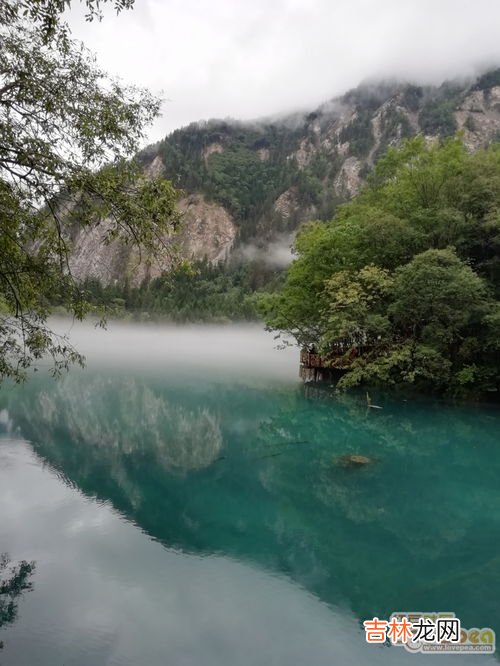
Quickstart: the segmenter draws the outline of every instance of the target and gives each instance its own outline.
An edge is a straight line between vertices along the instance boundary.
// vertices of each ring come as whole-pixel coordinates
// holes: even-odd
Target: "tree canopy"
[[[356,199],[338,209],[336,216],[329,223],[313,222],[306,224],[296,240],[297,258],[289,269],[283,290],[265,297],[261,304],[270,328],[292,335],[302,345],[314,344],[325,357],[334,349],[356,350],[357,357],[338,385],[346,387],[362,383],[418,386],[455,394],[499,390],[500,373],[500,146],[496,145],[469,155],[458,137],[429,145],[419,136],[389,150],[370,175],[368,182]]]
[[[34,27],[41,31],[46,41],[50,41],[55,36],[68,35],[67,28],[61,20],[62,15],[71,5],[71,0],[3,0],[0,4],[0,24],[4,26],[17,22],[21,19],[28,19]],[[124,9],[130,9],[134,4],[134,0],[83,0],[87,10],[86,19],[90,21],[101,18],[101,5],[113,2],[117,14]]]
[[[102,229],[103,243],[117,237],[152,251],[177,224],[176,192],[167,180],[146,178],[131,158],[144,138],[145,129],[159,112],[160,100],[146,90],[124,85],[107,77],[84,46],[72,40],[65,26],[60,23],[60,13],[70,4],[65,0],[38,0],[34,2],[2,2],[0,24],[0,377],[22,378],[32,361],[47,354],[53,357],[56,372],[72,361],[82,362],[82,357],[47,326],[48,304],[54,297],[79,319],[88,309],[85,293],[72,279],[68,259],[71,249],[71,239],[78,228],[96,226]],[[90,18],[98,12],[101,3],[97,0],[86,0]],[[117,9],[131,7],[131,0],[116,0]]]

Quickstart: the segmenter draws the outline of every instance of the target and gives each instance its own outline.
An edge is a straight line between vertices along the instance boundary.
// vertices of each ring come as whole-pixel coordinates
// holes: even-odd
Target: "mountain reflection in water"
[[[184,554],[225,556],[274,575],[283,576],[342,614],[351,613],[360,620],[375,616],[386,617],[395,610],[455,611],[465,626],[492,626],[500,634],[499,571],[500,516],[493,509],[500,501],[500,459],[497,454],[500,415],[495,410],[476,407],[453,407],[429,401],[406,402],[381,398],[384,410],[368,410],[364,396],[335,397],[328,393],[312,396],[302,385],[281,375],[278,381],[241,372],[222,377],[210,371],[161,373],[152,368],[141,372],[125,367],[92,367],[82,372],[72,372],[57,382],[35,377],[28,384],[5,393],[0,407],[7,409],[12,429],[30,441],[35,453],[72,486],[87,496],[109,504],[161,544]],[[358,469],[335,464],[338,457],[358,453],[375,461]]]

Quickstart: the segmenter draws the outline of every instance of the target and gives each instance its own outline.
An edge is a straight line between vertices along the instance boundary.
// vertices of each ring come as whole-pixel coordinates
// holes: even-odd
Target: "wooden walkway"
[[[300,377],[306,382],[333,382],[338,381],[343,374],[351,367],[353,361],[358,355],[357,350],[354,348],[336,351],[332,351],[328,356],[323,356],[303,349],[300,353]]]

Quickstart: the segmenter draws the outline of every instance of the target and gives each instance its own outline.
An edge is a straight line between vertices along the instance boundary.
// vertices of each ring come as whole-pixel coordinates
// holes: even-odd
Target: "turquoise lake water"
[[[0,389],[0,405],[3,434],[0,440],[0,547],[13,561],[34,560],[33,588],[17,599],[17,619],[0,630],[0,664],[16,666],[170,665],[175,666],[303,666],[423,663],[485,664],[498,662],[488,655],[414,656],[400,648],[366,646],[361,622],[375,615],[385,619],[394,611],[454,611],[465,627],[492,627],[500,634],[500,411],[492,407],[460,406],[372,393],[381,410],[368,409],[364,394],[338,397],[303,385],[297,379],[297,350],[278,351],[272,338],[257,329],[122,329],[105,332],[82,329],[74,334],[88,355],[89,367],[53,380],[42,370],[23,386]],[[361,468],[343,467],[337,458],[350,454],[369,456],[374,463]]]

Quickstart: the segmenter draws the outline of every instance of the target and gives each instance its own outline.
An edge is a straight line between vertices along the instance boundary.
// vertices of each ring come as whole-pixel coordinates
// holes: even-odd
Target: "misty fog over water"
[[[221,376],[262,378],[284,381],[298,381],[299,355],[297,345],[283,346],[283,342],[267,331],[259,324],[197,325],[141,324],[109,321],[106,329],[97,327],[89,321],[79,322],[63,319],[58,319],[53,322],[55,328],[60,335],[67,335],[70,341],[86,358],[86,366],[90,369],[105,367],[121,368],[125,363],[128,367],[141,368],[148,372],[192,374],[198,372],[208,372],[214,377]]]

